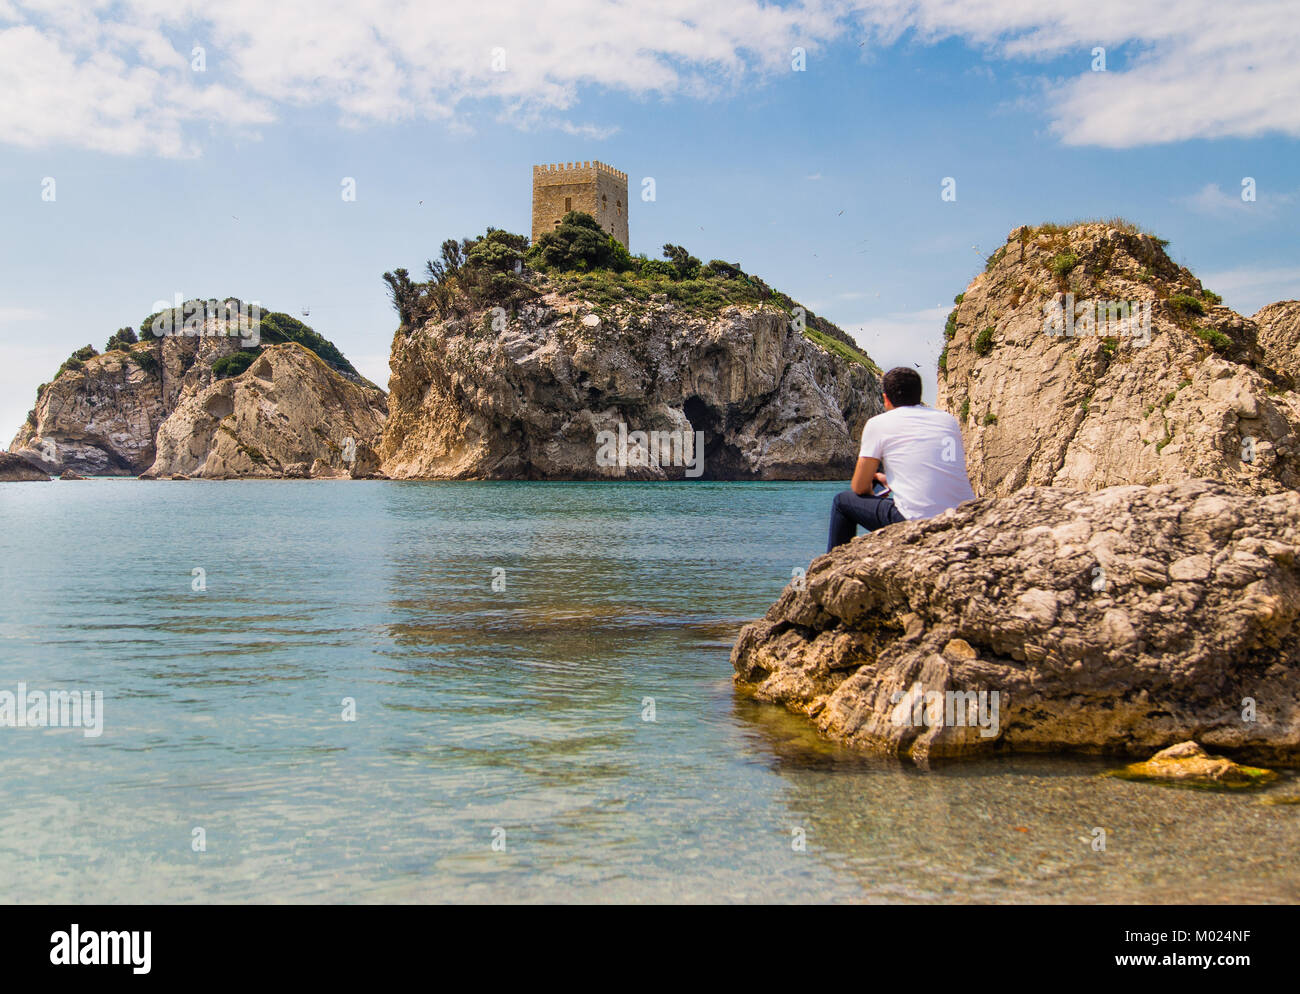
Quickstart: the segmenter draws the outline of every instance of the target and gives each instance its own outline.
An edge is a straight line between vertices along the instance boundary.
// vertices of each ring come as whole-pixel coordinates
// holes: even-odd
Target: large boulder
[[[971,481],[977,495],[1006,495],[1026,485],[1098,489],[1119,484],[1152,484],[1209,476],[1258,495],[1300,487],[1300,394],[1294,393],[1295,324],[1291,324],[1289,353],[1281,331],[1262,338],[1260,326],[1228,308],[1190,272],[1171,261],[1161,241],[1122,222],[1016,228],[962,295],[947,327],[949,338],[940,368],[938,402],[962,422]],[[1135,306],[1135,315],[1124,321],[1119,305]],[[1064,317],[1072,307],[1076,321],[1067,329]]]
[[[21,456],[7,452],[0,452],[0,482],[22,482],[49,481],[51,477]]]
[[[1300,751],[1300,493],[1249,496],[1212,481],[1186,481],[1178,484],[1115,487],[1094,492],[1032,487],[1007,498],[979,498],[932,519],[901,523],[856,539],[813,562],[803,583],[789,588],[763,619],[744,627],[731,655],[737,683],[757,697],[808,715],[826,736],[865,749],[917,760],[1005,752],[1145,753],[1190,739],[1242,757],[1295,762]]]
[[[306,347],[291,342],[264,348],[254,362],[240,375],[219,380],[185,398],[157,431],[157,459],[144,475],[148,478],[183,476],[208,479],[301,476],[303,466],[330,467],[329,475],[348,476],[358,459],[374,467],[373,447],[377,446],[387,412],[384,391],[346,379]]]
[[[789,313],[774,306],[689,309],[662,298],[631,299],[600,309],[578,295],[550,292],[512,314],[485,312],[426,324],[396,334],[391,355],[390,415],[379,452],[384,473],[391,478],[683,479],[695,454],[689,450],[653,461],[638,458],[636,432],[679,433],[683,448],[704,432],[703,479],[841,479],[851,471],[863,422],[880,410],[878,373],[837,327],[813,317],[809,328],[823,345],[804,335]],[[618,439],[603,455],[598,436],[606,430]]]

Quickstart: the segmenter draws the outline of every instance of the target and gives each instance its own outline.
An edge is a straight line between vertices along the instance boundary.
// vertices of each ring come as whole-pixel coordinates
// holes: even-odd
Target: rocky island
[[[678,479],[691,475],[687,466],[649,457],[600,460],[600,432],[703,436],[703,479],[829,479],[842,477],[856,456],[857,440],[866,418],[879,411],[879,371],[846,334],[734,264],[717,260],[704,264],[679,246],[665,245],[666,260],[633,258],[589,216],[573,211],[529,249],[525,237],[491,229],[481,238],[444,242],[441,260],[429,262],[427,283],[413,283],[404,269],[386,275],[401,322],[392,344],[390,412],[381,447],[383,471],[392,478],[475,479]]]
[[[335,346],[289,315],[276,312],[248,314],[241,300],[192,300],[144,318],[139,333],[127,326],[114,334],[101,355],[90,344],[76,351],[37,393],[37,402],[8,450],[44,472],[218,479],[296,475],[348,476],[376,471],[373,448],[378,442],[386,414],[385,393],[358,374]]]

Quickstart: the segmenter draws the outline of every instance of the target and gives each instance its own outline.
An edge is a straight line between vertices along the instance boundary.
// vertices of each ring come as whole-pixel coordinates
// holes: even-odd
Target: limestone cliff
[[[186,390],[200,389],[212,380],[212,362],[239,349],[238,340],[221,337],[172,337],[115,349],[66,367],[38,392],[37,403],[8,449],[55,474],[66,469],[94,475],[137,475],[153,464],[156,432]]]
[[[1256,313],[1252,319],[1258,327],[1258,343],[1263,352],[1266,364],[1287,380],[1292,389],[1300,389],[1300,300],[1287,300],[1268,305]]]
[[[826,736],[861,748],[916,760],[1004,752],[1072,751],[1144,754],[1189,738],[1243,758],[1296,762],[1300,754],[1300,495],[1293,491],[1258,498],[1206,480],[1148,487],[1124,486],[1093,492],[1031,487],[1006,498],[980,498],[932,519],[901,523],[858,539],[814,560],[802,584],[791,585],[763,619],[744,628],[731,655],[737,683],[760,698],[808,715]]]
[[[378,443],[386,415],[385,396],[381,390],[345,379],[310,350],[296,343],[286,343],[265,348],[241,375],[215,381],[186,395],[157,432],[157,459],[144,475],[148,478],[182,475],[191,478],[220,479],[253,477],[362,476],[374,473],[373,447]]]
[[[258,312],[251,324],[235,298],[224,301],[193,301],[151,315],[140,324],[141,341],[114,335],[102,356],[89,347],[77,351],[38,392],[37,403],[10,445],[10,451],[48,473],[73,472],[100,475],[178,474],[271,475],[279,452],[312,452],[326,475],[349,475],[359,466],[371,473],[374,467],[366,455],[379,440],[368,416],[354,419],[356,409],[383,410],[382,391],[360,376],[332,344],[295,319],[277,312]],[[288,422],[283,446],[268,445],[270,462],[240,457],[218,445],[211,463],[205,458],[212,438],[183,439],[186,428],[203,431],[205,423],[195,412],[210,400],[215,409],[240,392],[231,387],[261,354],[290,342],[318,358],[318,363],[297,362],[286,366],[278,356],[270,367],[282,376],[275,389]],[[336,417],[323,418],[318,426],[331,442],[303,447],[296,417],[313,417],[337,400],[341,405]],[[348,438],[347,427],[356,428],[354,443],[362,454],[362,462],[341,464],[331,447],[338,429]],[[163,427],[183,408],[186,413],[166,430],[168,453],[155,470]],[[300,372],[305,376],[298,388],[318,395],[289,401],[294,391],[286,378]],[[247,451],[262,451],[251,441],[244,446]]]
[[[593,304],[579,290],[546,290],[511,313],[486,310],[399,330],[393,341],[390,412],[381,447],[383,471],[392,478],[679,479],[688,475],[686,466],[629,457],[620,464],[600,457],[599,432],[678,432],[691,439],[703,431],[703,479],[843,479],[851,472],[863,422],[880,409],[878,372],[839,329],[814,317],[808,327],[823,345],[804,335],[787,310],[774,306],[729,306],[704,310],[682,306],[661,295]]]
[[[976,493],[1005,495],[1032,484],[1097,489],[1119,484],[1154,484],[1208,476],[1256,494],[1300,487],[1300,394],[1295,393],[1296,305],[1275,305],[1261,325],[1227,308],[1186,269],[1173,264],[1160,241],[1122,222],[1016,228],[959,298],[947,329],[949,339],[940,367],[938,400],[962,422],[971,480]]]

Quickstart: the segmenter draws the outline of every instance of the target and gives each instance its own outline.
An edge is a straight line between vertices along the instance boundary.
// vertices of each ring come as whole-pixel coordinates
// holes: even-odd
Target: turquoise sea
[[[7,902],[892,902],[1292,902],[1300,900],[1300,806],[1260,804],[1260,795],[1175,790],[1098,777],[1112,764],[1096,759],[1012,758],[928,770],[848,754],[820,742],[803,720],[736,695],[727,655],[740,624],[764,612],[792,575],[825,547],[826,509],[839,484],[649,484],[313,482],[155,482],[104,480],[0,485],[0,689],[102,691],[104,732],[93,738],[74,728],[0,728],[0,891]],[[1293,772],[1271,794],[1300,791]]]

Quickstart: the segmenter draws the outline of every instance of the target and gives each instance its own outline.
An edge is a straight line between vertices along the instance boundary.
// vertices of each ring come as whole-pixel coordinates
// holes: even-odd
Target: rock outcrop
[[[1300,389],[1300,300],[1287,300],[1268,305],[1257,312],[1252,319],[1258,327],[1258,343],[1264,355],[1264,362],[1286,379],[1292,389]]]
[[[1005,752],[1148,753],[1188,739],[1246,758],[1295,762],[1300,752],[1300,492],[1247,496],[1215,481],[1187,481],[1177,484],[1113,487],[1096,492],[1030,487],[1007,498],[979,498],[932,519],[901,523],[859,538],[813,561],[801,589],[791,586],[761,620],[744,627],[731,656],[738,686],[811,717],[825,735],[853,746],[916,760]]]
[[[50,481],[51,477],[39,469],[26,459],[14,454],[6,452],[0,452],[0,482],[21,482]]]
[[[1027,485],[1097,489],[1120,484],[1154,484],[1210,476],[1257,495],[1300,487],[1300,396],[1295,391],[1295,305],[1276,305],[1260,325],[1222,305],[1189,271],[1172,263],[1158,239],[1119,222],[1016,228],[960,298],[948,326],[949,340],[940,367],[938,403],[961,420],[975,494],[1005,495]],[[1063,323],[1069,302],[1079,315],[1069,338]],[[1136,305],[1135,314],[1124,322],[1117,304]],[[1149,336],[1142,326],[1145,306],[1150,305]]]
[[[224,337],[168,337],[106,352],[62,371],[39,391],[37,403],[8,449],[58,474],[67,469],[91,475],[138,475],[154,462],[156,433],[186,390],[194,391],[212,382],[212,363],[240,349],[238,340]]]
[[[376,464],[372,449],[379,441],[386,415],[386,397],[380,389],[347,380],[307,348],[292,342],[266,348],[241,375],[216,381],[184,398],[158,431],[156,460],[144,475],[148,478],[185,476],[204,479],[305,477],[313,463],[319,468],[310,475],[349,477],[373,475]]]
[[[37,403],[10,446],[10,451],[50,473],[74,472],[97,475],[204,476],[273,476],[281,468],[280,454],[301,453],[307,463],[320,458],[325,476],[373,475],[379,433],[373,423],[376,410],[382,424],[383,392],[359,375],[334,345],[294,318],[278,312],[261,313],[255,320],[232,298],[226,301],[195,301],[149,316],[141,325],[142,342],[130,344],[115,335],[104,355],[80,349],[38,393]],[[233,409],[214,422],[211,413],[240,397],[262,396],[246,379],[250,363],[285,344],[317,358],[286,362],[279,353],[261,370],[278,376],[273,402],[256,428],[250,415],[226,421]],[[277,424],[286,432],[280,444],[269,443]],[[245,434],[236,440],[228,435],[237,420]],[[295,386],[288,378],[301,372],[305,378]],[[354,438],[345,454],[339,447],[347,437]]]
[[[686,458],[640,459],[635,432],[680,433],[687,444],[703,433],[703,479],[820,479],[845,477],[851,471],[864,419],[880,410],[878,370],[861,361],[844,333],[818,318],[817,333],[830,343],[824,348],[794,328],[789,314],[778,308],[729,306],[708,314],[679,307],[664,298],[619,303],[603,313],[579,297],[551,291],[492,327],[492,312],[430,323],[395,335],[391,359],[390,414],[380,451],[384,474],[392,478],[679,479],[687,476]],[[621,423],[633,449],[621,463],[601,456],[598,432],[619,433]],[[616,447],[629,453],[621,435]]]

